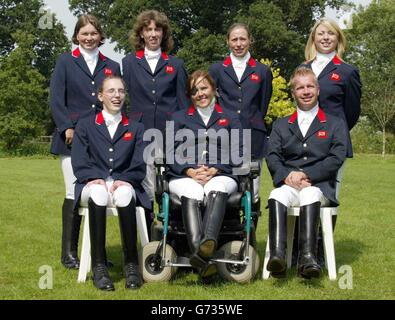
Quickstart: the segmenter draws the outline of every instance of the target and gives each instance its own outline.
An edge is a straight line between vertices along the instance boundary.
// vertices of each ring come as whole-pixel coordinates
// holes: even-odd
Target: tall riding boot
[[[278,275],[285,276],[286,266],[286,248],[287,226],[286,227],[287,219],[287,207],[282,204],[274,199],[268,199],[269,217],[269,236],[270,254],[270,258],[267,265],[267,270],[271,272],[273,276]]]
[[[113,291],[114,287],[109,275],[106,264],[106,251],[105,247],[106,237],[106,206],[102,206],[96,205],[92,199],[89,199],[88,203],[89,213],[89,224],[91,248],[91,258],[94,284],[98,289],[108,291]]]
[[[181,198],[182,214],[183,223],[185,230],[189,248],[191,252],[190,261],[191,265],[196,268],[200,269],[205,267],[207,263],[198,255],[198,251],[201,238],[202,234],[202,221],[199,203],[196,199],[193,199],[182,196]]]
[[[120,229],[122,245],[124,257],[124,266],[126,282],[125,288],[129,289],[137,289],[142,286],[143,282],[138,266],[137,234],[136,207],[134,198],[133,197],[128,206],[124,207],[117,207],[118,212]]]
[[[213,191],[209,193],[204,217],[203,222],[203,238],[200,243],[199,248],[199,255],[204,258],[207,259],[211,258],[216,250],[219,233],[221,229],[226,209],[226,204],[228,196],[227,193],[221,192],[217,192]]]
[[[300,207],[299,226],[299,246],[298,269],[298,275],[308,279],[320,276],[321,270],[316,258],[317,238],[320,215],[320,202],[315,202],[315,203]]]
[[[318,235],[317,248],[317,261],[321,268],[324,268],[325,266],[324,246],[323,241],[323,237],[322,228],[320,224]],[[337,215],[333,215],[332,218],[332,226],[333,232],[334,232],[337,219]]]
[[[78,244],[79,234],[81,222],[81,217],[78,213],[78,210],[74,210],[74,200],[65,198],[63,203],[62,210],[62,246],[61,261],[63,265],[67,268],[72,269],[78,269],[80,262],[78,258]]]

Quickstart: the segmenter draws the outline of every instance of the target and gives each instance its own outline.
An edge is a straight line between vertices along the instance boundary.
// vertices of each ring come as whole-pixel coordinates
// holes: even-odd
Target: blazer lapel
[[[97,77],[95,76],[107,65],[106,60],[108,59],[99,52],[99,55],[97,64],[95,68],[93,77]]]
[[[310,126],[304,138],[305,140],[309,138],[311,136],[318,131],[323,128],[323,124],[322,124],[317,116],[316,116]]]
[[[144,54],[144,50],[140,50],[136,52],[136,56],[137,62],[142,68],[150,74],[152,75],[152,72],[150,67],[146,59]]]
[[[299,127],[297,119],[297,111],[295,111],[291,116],[289,120],[288,121],[289,129],[299,140],[303,141],[303,139],[304,139]]]
[[[91,79],[93,76],[90,71],[82,55],[79,56],[79,57],[75,59],[76,64],[80,67],[83,72],[87,74]]]
[[[112,140],[115,142],[117,141],[128,131],[129,127],[129,123],[128,119],[125,114],[122,114],[122,119],[120,123],[119,123],[116,131]]]
[[[205,128],[206,128],[206,126],[203,121],[201,117],[196,109],[193,105],[191,105],[188,110],[187,116],[188,114],[188,120],[194,121],[195,123],[199,124],[200,127]]]
[[[255,72],[256,62],[251,56],[246,66],[246,69],[245,69],[240,81],[240,83],[242,82],[248,77]]]
[[[237,84],[239,84],[239,82],[236,74],[232,65],[232,62],[230,56],[229,56],[224,60],[223,64],[224,70],[227,75]]]
[[[103,116],[102,112],[101,112],[96,115],[95,126],[99,133],[109,141],[112,141]]]
[[[157,74],[162,68],[168,64],[169,58],[167,54],[163,52],[162,53],[160,59],[159,59],[157,64],[155,70],[154,74]]]

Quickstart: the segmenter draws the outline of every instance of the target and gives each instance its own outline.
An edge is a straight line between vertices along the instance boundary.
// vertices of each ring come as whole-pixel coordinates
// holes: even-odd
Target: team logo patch
[[[223,119],[219,119],[218,121],[218,125],[223,126],[227,126],[229,124],[229,120],[225,118]]]
[[[260,80],[260,79],[259,75],[254,73],[255,74],[251,74],[250,76],[250,80],[255,82],[259,82]]]
[[[332,73],[330,79],[336,81],[340,81],[341,78],[339,74],[336,73]]]
[[[106,69],[105,67],[104,72],[107,77],[109,76],[112,76],[113,73],[111,69],[107,68]]]
[[[132,140],[133,138],[133,133],[131,132],[126,132],[123,137],[123,140],[128,141]]]
[[[173,66],[169,65],[167,67],[166,65],[165,72],[168,74],[173,74],[175,70],[175,68]]]
[[[327,131],[318,131],[316,134],[317,137],[320,138],[328,138],[328,134]]]

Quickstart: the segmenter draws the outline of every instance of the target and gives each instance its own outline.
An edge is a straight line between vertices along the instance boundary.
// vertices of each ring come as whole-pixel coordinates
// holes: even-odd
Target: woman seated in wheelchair
[[[172,156],[173,164],[168,162],[170,169],[168,173],[170,193],[176,194],[181,200],[182,218],[191,254],[190,259],[190,264],[197,269],[202,277],[210,276],[216,272],[216,266],[208,261],[213,257],[217,247],[217,241],[224,217],[228,195],[238,190],[238,184],[237,177],[232,174],[235,167],[231,158],[231,152],[240,153],[242,146],[242,139],[238,136],[237,143],[231,140],[231,130],[236,130],[236,135],[240,135],[243,130],[237,114],[225,109],[216,102],[216,87],[214,81],[208,72],[197,70],[189,77],[187,85],[187,93],[193,104],[186,110],[182,110],[173,114],[175,138],[174,148],[167,149],[172,154],[167,156],[167,161]],[[205,210],[203,216],[201,210],[205,203]],[[183,141],[178,141],[177,137],[184,137]]]
[[[146,166],[143,160],[143,152],[145,145],[143,141],[144,125],[131,121],[121,112],[125,98],[125,89],[123,80],[119,77],[111,76],[104,79],[97,98],[102,102],[103,110],[96,113],[79,121],[75,131],[72,150],[72,166],[77,179],[75,189],[75,206],[81,205],[89,207],[89,220],[91,251],[91,257],[94,285],[99,289],[109,291],[115,290],[107,269],[105,244],[106,230],[106,206],[115,206],[118,212],[124,258],[124,269],[127,289],[138,289],[143,283],[138,267],[138,263],[136,215],[136,200],[140,201],[143,206],[149,208],[150,203],[141,185],[146,173]]]

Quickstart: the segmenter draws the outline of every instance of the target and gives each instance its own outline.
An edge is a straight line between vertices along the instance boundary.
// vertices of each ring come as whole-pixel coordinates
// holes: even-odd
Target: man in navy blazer
[[[347,144],[344,138],[348,133],[347,126],[343,119],[324,112],[318,105],[319,86],[317,79],[311,69],[302,66],[296,70],[290,80],[292,93],[297,105],[297,111],[292,115],[275,121],[269,141],[267,164],[273,179],[273,183],[276,188],[271,193],[268,200],[269,214],[270,257],[267,268],[274,276],[284,276],[286,268],[285,252],[286,244],[286,227],[287,207],[295,205],[300,206],[299,229],[299,240],[298,275],[306,278],[319,277],[321,270],[316,258],[317,238],[320,210],[321,205],[338,205],[335,189],[336,181],[336,174],[346,158]]]

